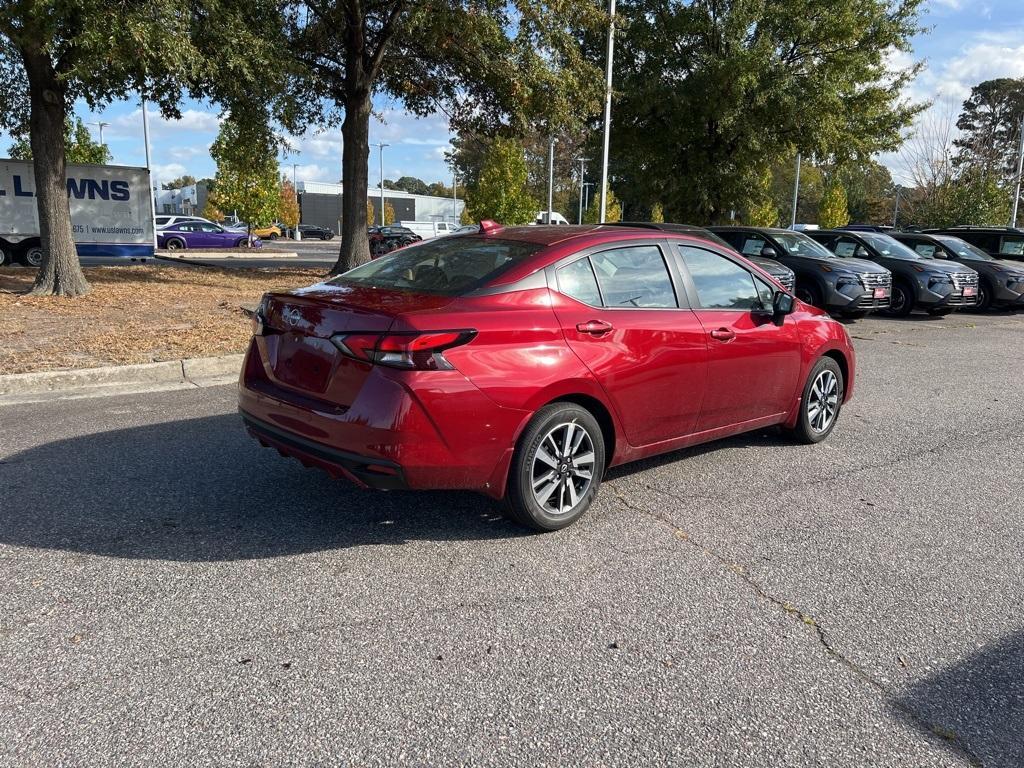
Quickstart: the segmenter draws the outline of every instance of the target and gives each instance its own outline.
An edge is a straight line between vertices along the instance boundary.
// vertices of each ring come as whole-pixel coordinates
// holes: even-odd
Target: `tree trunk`
[[[67,105],[65,91],[54,70],[48,54],[38,49],[21,51],[29,84],[30,104],[30,136],[43,260],[31,290],[31,294],[76,296],[88,293],[90,289],[80,265],[74,242],[66,182],[64,132]]]
[[[346,99],[344,123],[342,127],[343,143],[342,181],[343,187],[341,241],[339,257],[330,273],[340,274],[371,259],[367,234],[367,207],[369,140],[369,123],[371,111],[370,92],[367,88]]]

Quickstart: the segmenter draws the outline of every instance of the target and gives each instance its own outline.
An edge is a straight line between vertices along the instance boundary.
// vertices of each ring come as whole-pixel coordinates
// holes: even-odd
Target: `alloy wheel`
[[[548,431],[537,446],[531,464],[531,485],[535,502],[547,512],[554,515],[563,515],[569,513],[587,493],[593,481],[595,465],[595,453],[592,439],[587,429],[573,421],[558,424]]]
[[[811,388],[808,399],[808,421],[812,429],[819,433],[824,432],[830,427],[835,418],[838,411],[839,391],[838,379],[832,371],[827,369],[820,372],[816,378]]]

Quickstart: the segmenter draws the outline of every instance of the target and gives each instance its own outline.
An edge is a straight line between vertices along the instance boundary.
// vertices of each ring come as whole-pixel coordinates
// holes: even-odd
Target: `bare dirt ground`
[[[128,267],[85,267],[93,292],[77,299],[25,296],[35,272],[20,268],[0,268],[0,375],[26,372],[181,359],[243,352],[250,333],[249,320],[240,307],[255,305],[264,292],[287,289],[319,281],[327,269],[274,268],[241,270],[149,265]]]

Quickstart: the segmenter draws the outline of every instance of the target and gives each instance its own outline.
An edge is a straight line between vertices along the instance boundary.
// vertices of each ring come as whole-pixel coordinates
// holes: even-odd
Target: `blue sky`
[[[929,0],[922,22],[931,29],[914,40],[913,54],[896,53],[889,59],[894,67],[925,59],[926,69],[904,94],[908,99],[937,101],[930,117],[952,111],[954,116],[973,84],[996,76],[1024,77],[1024,0]],[[421,119],[404,113],[397,104],[380,98],[374,103],[378,117],[371,124],[371,141],[389,143],[384,156],[386,178],[413,175],[428,181],[451,181],[451,173],[442,159],[451,137],[444,115]],[[218,129],[218,110],[205,103],[190,101],[182,105],[183,120],[169,123],[152,110],[150,116],[154,176],[164,181],[187,172],[197,177],[212,176],[215,168],[208,151]],[[86,122],[107,121],[104,136],[117,164],[144,165],[141,112],[138,101],[113,103],[100,114],[90,113],[83,103],[75,110]],[[319,130],[312,126],[304,136],[293,139],[294,151],[281,161],[290,176],[294,162],[299,180],[339,181],[340,175],[340,129]],[[895,155],[882,158],[898,181],[908,182],[901,157]],[[377,149],[371,153],[370,185],[376,185],[379,178]],[[0,153],[10,144],[8,137],[0,135]],[[97,126],[89,126],[97,137]]]

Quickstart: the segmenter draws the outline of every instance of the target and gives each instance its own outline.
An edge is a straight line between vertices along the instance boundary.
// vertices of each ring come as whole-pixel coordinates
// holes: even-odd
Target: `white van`
[[[559,212],[552,212],[550,223],[552,225],[568,225],[571,223],[564,218]],[[548,224],[548,211],[542,211],[537,214],[534,224],[537,225],[544,225]]]
[[[436,237],[449,235],[454,233],[458,229],[460,225],[456,223],[425,221],[399,221],[398,225],[410,229],[425,240]]]

